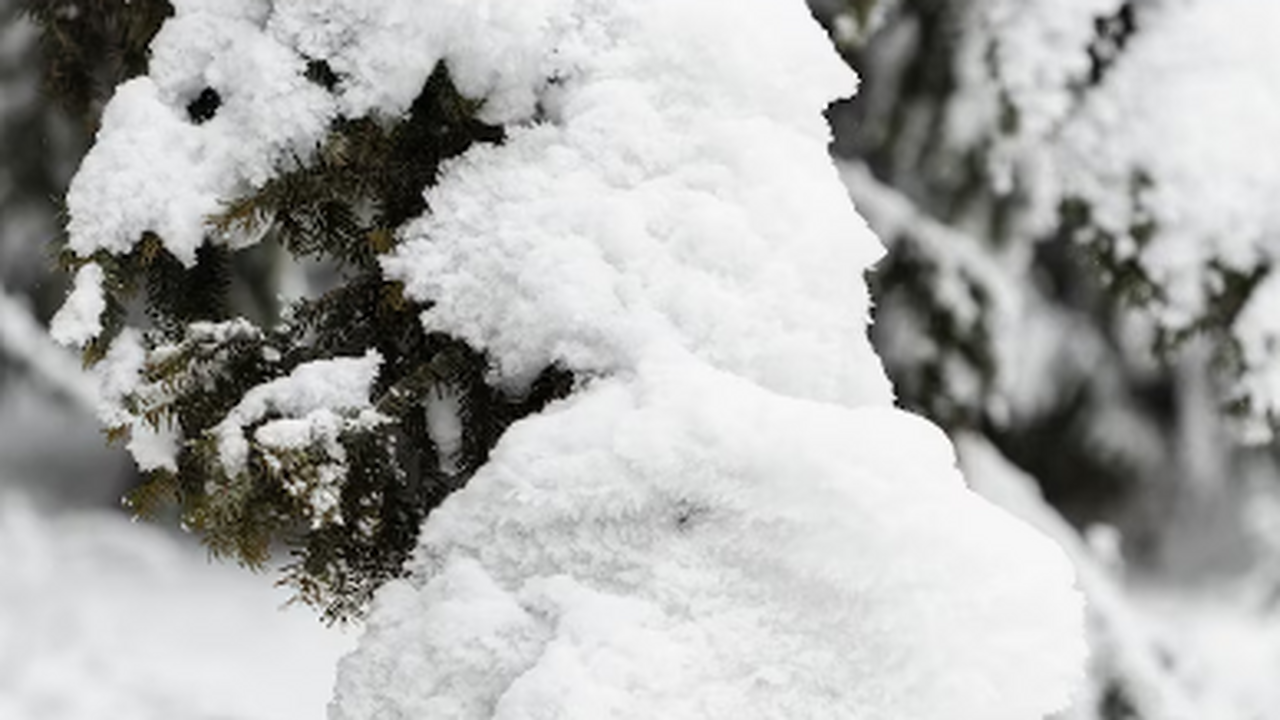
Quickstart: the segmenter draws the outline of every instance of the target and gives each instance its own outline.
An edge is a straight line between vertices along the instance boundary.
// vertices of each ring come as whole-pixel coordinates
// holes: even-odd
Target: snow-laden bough
[[[446,64],[460,92],[483,101],[483,118],[507,126],[502,145],[477,145],[448,165],[426,195],[429,212],[403,228],[382,270],[427,307],[424,326],[465,340],[494,359],[493,380],[517,389],[550,363],[579,377],[576,394],[511,427],[482,469],[427,519],[409,578],[386,585],[374,605],[361,646],[342,663],[330,716],[336,720],[440,717],[481,720],[552,718],[806,718],[1023,720],[1063,708],[1083,666],[1082,607],[1067,560],[1052,542],[965,490],[948,440],[928,422],[892,408],[892,391],[865,333],[871,307],[862,275],[884,252],[849,202],[826,150],[825,106],[855,89],[855,79],[797,0],[184,0],[156,40],[151,75],[124,86],[107,109],[101,133],[68,197],[72,250],[124,252],[143,231],[155,232],[177,258],[190,258],[205,239],[204,215],[270,176],[286,160],[303,162],[332,118],[403,113],[439,61]],[[221,114],[199,127],[174,121],[194,91],[209,85],[223,93]],[[324,60],[343,81],[327,96],[298,80],[308,60]],[[61,335],[75,341],[98,332],[80,298]],[[169,149],[163,158],[134,151],[144,137]]]

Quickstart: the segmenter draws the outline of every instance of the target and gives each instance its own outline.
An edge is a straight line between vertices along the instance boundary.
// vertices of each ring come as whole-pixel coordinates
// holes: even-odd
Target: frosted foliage
[[[1280,257],[1280,212],[1274,200],[1280,193],[1280,158],[1266,151],[1280,134],[1280,58],[1272,31],[1280,22],[1280,8],[1273,3],[1232,0],[1178,4],[1159,16],[1134,41],[1107,86],[1095,95],[1064,133],[1063,193],[1084,197],[1094,206],[1095,222],[1129,244],[1121,246],[1163,291],[1158,308],[1162,324],[1181,329],[1210,313],[1210,299],[1224,291],[1223,272],[1246,276],[1273,266]],[[1244,373],[1235,393],[1251,403],[1258,416],[1280,416],[1280,361],[1275,350],[1280,327],[1275,310],[1276,280],[1272,275],[1249,301],[1232,330],[1240,347]],[[1134,239],[1129,229],[1150,222],[1156,231],[1145,243]],[[1116,192],[1140,172],[1149,180],[1133,192]]]
[[[1238,317],[1234,328],[1244,372],[1239,382],[1238,390],[1243,397],[1247,397],[1258,408],[1273,418],[1280,417],[1280,325],[1275,317],[1280,306],[1280,278],[1273,273],[1266,278],[1254,292]],[[1259,425],[1256,429],[1259,440],[1269,440],[1272,431]]]
[[[754,0],[726,6],[709,0],[559,2],[537,32],[518,39],[554,84],[533,77],[544,122],[510,128],[502,146],[476,147],[449,165],[427,196],[430,212],[410,225],[384,269],[429,309],[426,328],[462,336],[494,357],[496,379],[519,385],[548,363],[560,363],[584,378],[575,396],[511,427],[476,475],[429,517],[408,578],[380,592],[358,651],[343,661],[331,716],[336,720],[437,717],[484,720],[539,718],[1031,718],[1065,706],[1083,660],[1082,609],[1068,562],[1053,544],[964,489],[948,441],[927,422],[893,409],[882,371],[866,340],[867,296],[861,274],[883,251],[850,206],[828,156],[821,110],[854,84],[800,3]],[[485,4],[463,26],[503,16]]]
[[[256,438],[269,447],[284,449],[304,447],[315,440],[335,448],[344,423],[333,411],[366,411],[371,404],[370,395],[382,358],[376,351],[370,350],[362,358],[338,358],[302,363],[287,376],[256,386],[249,390],[242,399],[212,431],[217,439],[220,460],[229,474],[237,474],[246,467],[250,446],[243,429],[271,416],[284,417],[267,423],[257,430]]]
[[[1049,0],[975,0],[963,14],[962,39],[956,64],[959,86],[947,123],[952,139],[967,147],[983,139],[1001,122],[1002,102],[1017,114],[1017,133],[998,139],[993,154],[994,169],[1001,174],[1009,172],[1005,164],[1019,154],[1035,150],[1037,141],[1052,133],[1073,108],[1077,96],[1072,89],[1087,80],[1091,64],[1088,49],[1095,32],[1095,21],[1115,13],[1124,0],[1075,0],[1068,2]]]
[[[550,21],[567,0],[437,0],[426,4],[418,0],[276,0],[271,15],[269,31],[306,56],[325,58],[335,72],[345,77],[340,90],[340,109],[352,118],[375,111],[394,116],[408,110],[437,61],[448,60],[452,80],[463,95],[487,98],[482,118],[494,124],[523,120],[535,114],[538,88],[547,80],[543,40]]]
[[[287,158],[309,156],[337,111],[335,99],[304,77],[305,60],[262,28],[269,6],[266,2],[185,1],[175,2],[176,16],[166,23],[152,44],[151,74],[122,84],[105,109],[99,136],[73,181],[67,197],[70,247],[84,257],[100,249],[119,254],[127,251],[147,232],[157,233],[169,251],[186,264],[194,264],[196,250],[205,238],[207,217],[220,212],[223,203],[265,182]],[[218,93],[221,103],[212,119],[197,125],[185,109],[207,88]]]
[[[406,111],[438,61],[448,61],[455,84],[466,94],[487,98],[483,116],[489,122],[511,122],[533,116],[539,79],[550,78],[536,59],[547,55],[537,41],[556,1],[457,1],[423,4],[415,0],[174,0],[175,13],[152,42],[149,74],[121,85],[105,109],[97,140],[74,179],[67,197],[69,247],[83,258],[98,252],[126,253],[147,233],[155,233],[174,256],[191,266],[201,245],[211,233],[206,221],[233,199],[251,191],[297,161],[308,161],[334,118],[379,114],[394,118]],[[305,78],[308,60],[325,60],[343,79],[332,93]],[[220,102],[211,119],[199,123],[186,109],[208,89],[217,93]],[[101,330],[81,323],[67,340],[81,344]],[[254,237],[211,237],[234,247],[255,241]]]
[[[1280,193],[1280,159],[1258,149],[1268,147],[1280,133],[1280,57],[1271,31],[1280,23],[1280,6],[1248,0],[1203,0],[1172,5],[1162,13],[1152,14],[1102,88],[1091,95],[1063,133],[1063,194],[1085,197],[1094,208],[1094,220],[1111,233],[1132,243],[1129,249],[1150,277],[1166,291],[1167,323],[1181,326],[1203,313],[1206,293],[1214,290],[1205,268],[1214,261],[1239,272],[1273,261],[1280,250],[1280,213],[1273,199]],[[1139,246],[1129,231],[1147,221],[1154,222],[1158,231],[1149,243]],[[1150,182],[1129,193],[1136,172],[1144,174]]]

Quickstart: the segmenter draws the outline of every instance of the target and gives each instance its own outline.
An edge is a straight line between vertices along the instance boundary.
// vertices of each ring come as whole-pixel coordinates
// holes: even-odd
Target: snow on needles
[[[241,472],[248,461],[250,446],[243,429],[272,415],[284,416],[262,425],[256,432],[257,439],[268,446],[282,448],[305,447],[320,436],[334,446],[343,423],[333,412],[368,410],[371,404],[370,395],[382,358],[376,350],[370,350],[361,358],[343,357],[302,363],[287,376],[253,387],[212,431],[217,438],[221,463],[231,475]]]
[[[335,116],[401,115],[441,59],[462,92],[482,100],[484,120],[507,125],[503,144],[475,147],[443,168],[439,184],[427,190],[429,213],[405,226],[383,270],[426,307],[424,326],[464,339],[494,358],[493,381],[519,387],[552,362],[576,372],[577,393],[511,428],[470,483],[429,516],[409,577],[380,592],[358,650],[343,661],[330,714],[334,720],[435,717],[482,720],[553,718],[1025,720],[1063,707],[1083,667],[1082,607],[1069,564],[1056,545],[964,489],[949,442],[928,422],[893,409],[891,389],[865,333],[871,307],[863,274],[884,251],[850,204],[828,153],[823,109],[856,83],[799,0],[181,0],[153,46],[152,73],[121,86],[70,193],[71,247],[82,255],[125,251],[150,230],[180,259],[191,260],[217,207],[308,155]],[[251,391],[217,431],[229,467],[244,453],[245,428],[273,412],[287,416],[256,430],[256,442],[287,448],[325,434],[328,408],[366,409],[377,356],[328,360],[315,384],[295,374]],[[324,60],[342,80],[330,95],[303,79],[308,60]],[[198,124],[184,108],[209,87],[222,99],[216,116]],[[337,376],[351,378],[334,396],[316,391]]]

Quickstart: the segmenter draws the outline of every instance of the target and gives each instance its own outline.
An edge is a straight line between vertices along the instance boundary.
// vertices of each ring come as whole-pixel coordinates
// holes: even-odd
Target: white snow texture
[[[927,422],[893,409],[891,390],[865,332],[871,305],[862,275],[884,251],[850,204],[829,156],[822,110],[856,83],[798,0],[184,0],[154,45],[152,74],[121,87],[69,197],[73,249],[123,251],[145,230],[154,230],[179,258],[193,258],[208,213],[311,149],[330,117],[402,113],[441,59],[465,94],[484,100],[484,118],[508,125],[504,144],[475,147],[448,165],[427,196],[430,212],[404,228],[384,271],[429,307],[425,327],[460,337],[494,357],[493,380],[516,390],[551,362],[581,378],[576,395],[510,428],[482,469],[429,518],[409,577],[380,592],[358,650],[341,663],[332,720],[722,719],[1025,720],[1062,708],[1083,669],[1082,606],[1068,561],[1052,542],[965,490],[948,440]],[[199,126],[186,122],[181,108],[205,85],[224,98],[219,115]],[[306,58],[326,59],[343,80],[331,95],[301,79]]]
[[[334,662],[355,643],[351,635],[323,627],[303,609],[280,610],[288,595],[239,567],[207,563],[205,551],[193,542],[182,543],[145,524],[131,524],[115,513],[74,512],[53,516],[39,511],[12,489],[16,478],[0,477],[0,717],[6,720],[274,720],[319,717],[324,711],[326,689],[332,686]]]

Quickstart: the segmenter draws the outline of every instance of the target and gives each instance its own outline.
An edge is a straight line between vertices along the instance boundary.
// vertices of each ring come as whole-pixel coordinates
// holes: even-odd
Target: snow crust
[[[611,372],[631,367],[648,355],[688,348],[706,361],[785,393],[849,404],[889,402],[890,389],[865,334],[870,305],[860,273],[884,253],[843,195],[825,148],[829,131],[820,113],[833,97],[850,93],[856,81],[846,66],[836,63],[812,23],[779,2],[745,4],[733,32],[714,27],[715,3],[623,2],[604,8],[587,3],[568,4],[544,35],[521,40],[539,44],[557,81],[542,97],[547,121],[513,129],[502,146],[476,148],[449,167],[444,181],[426,193],[431,212],[405,230],[404,243],[384,266],[391,277],[404,280],[410,295],[435,303],[424,318],[427,328],[449,331],[493,352],[502,378],[524,378],[553,361],[584,372]],[[774,32],[796,42],[748,41]]]

